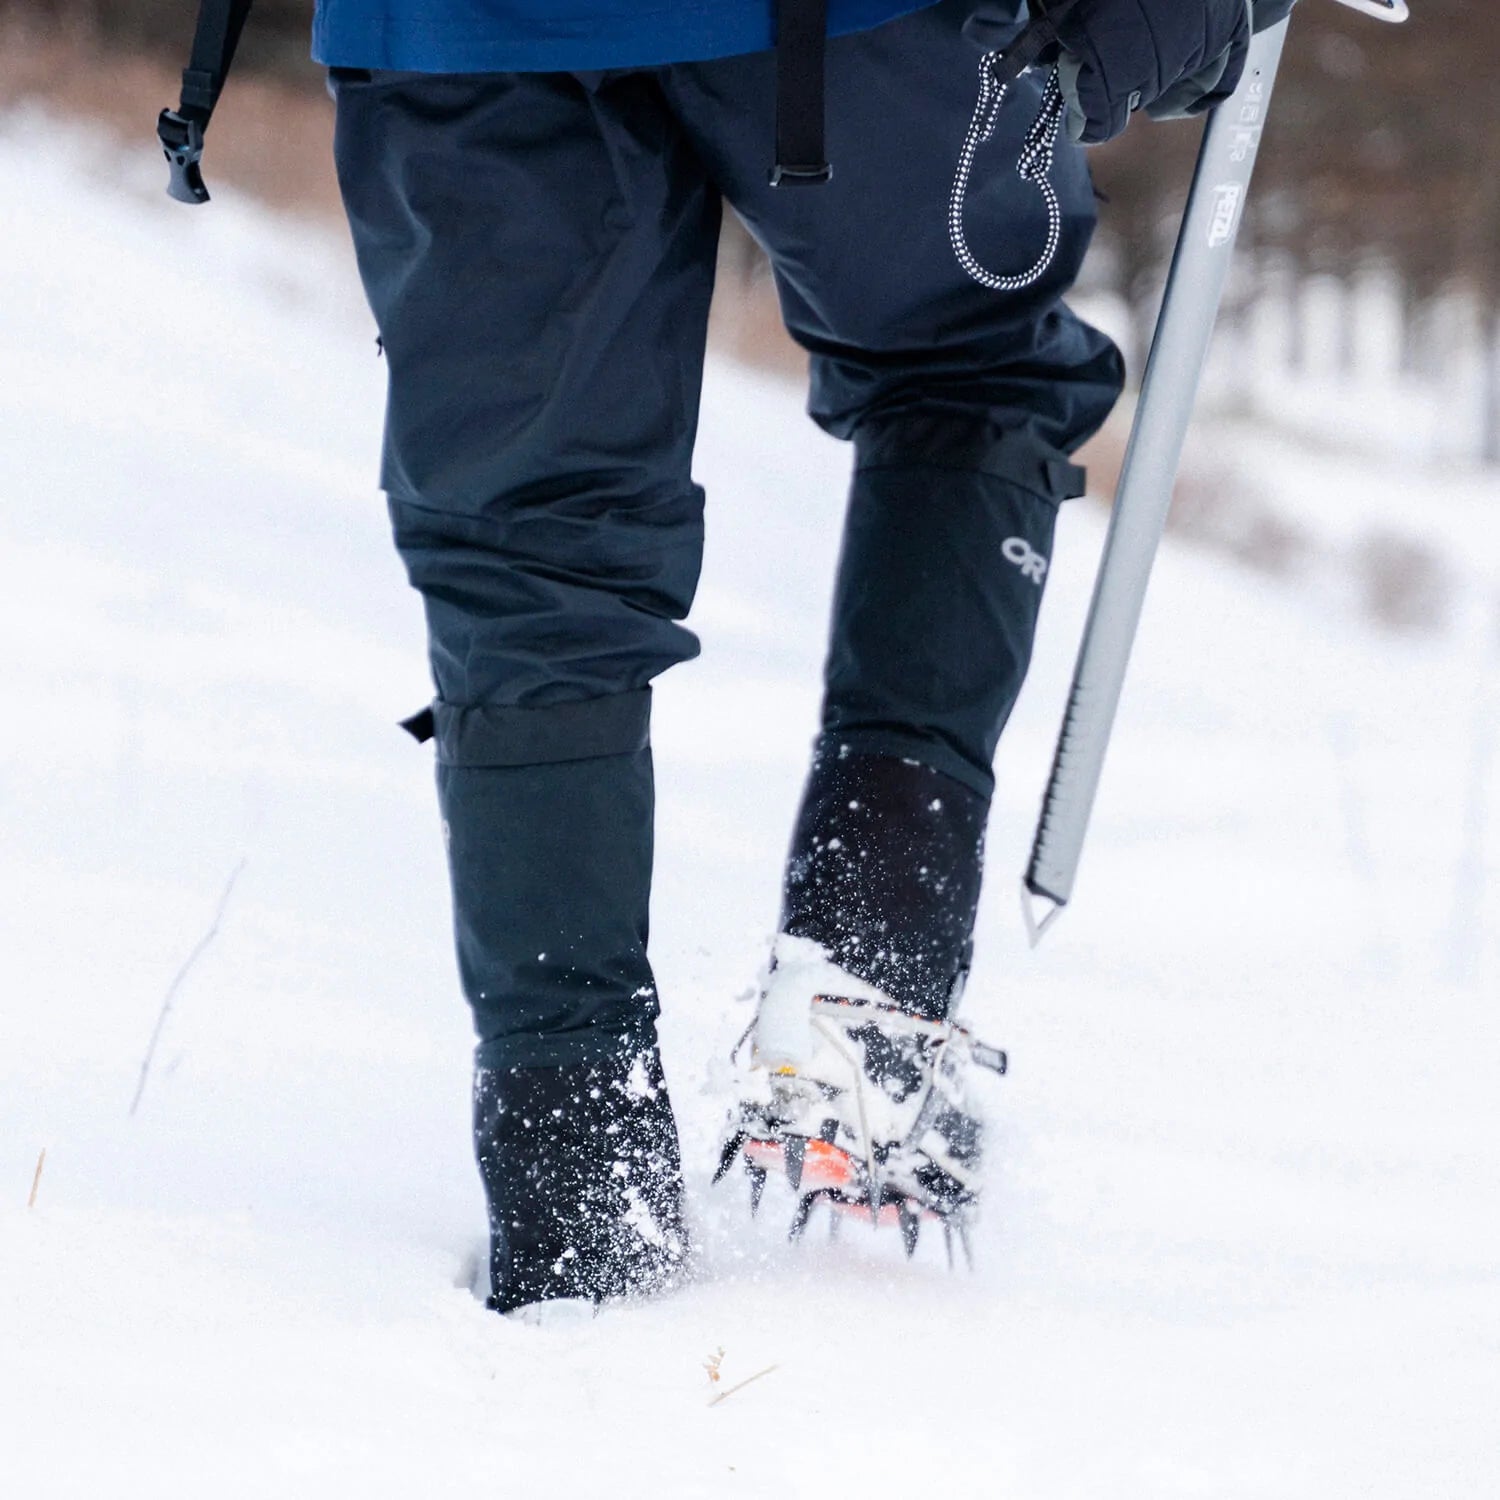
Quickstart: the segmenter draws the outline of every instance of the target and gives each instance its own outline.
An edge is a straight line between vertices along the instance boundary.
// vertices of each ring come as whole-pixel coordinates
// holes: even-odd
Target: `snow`
[[[977,1033],[1007,1048],[976,1274],[948,1274],[935,1241],[907,1265],[893,1234],[784,1245],[785,1198],[747,1225],[742,1186],[707,1187],[729,1064],[774,917],[779,864],[815,718],[818,662],[847,456],[798,417],[798,393],[717,362],[709,369],[698,474],[711,490],[709,556],[695,621],[707,650],[658,689],[659,875],[653,913],[666,1059],[682,1124],[706,1277],[687,1292],[566,1327],[526,1327],[487,1315],[469,1290],[481,1248],[478,1189],[467,1153],[468,1027],[456,991],[429,759],[393,727],[427,695],[418,605],[405,589],[373,481],[383,378],[341,241],[232,199],[192,212],[162,199],[157,171],[16,113],[0,119],[0,192],[21,231],[0,239],[0,955],[0,1489],[18,1496],[403,1496],[469,1486],[514,1496],[826,1496],[840,1493],[1148,1497],[1485,1496],[1500,1484],[1500,934],[1495,476],[1468,475],[1464,528],[1437,519],[1447,479],[1341,453],[1304,467],[1296,444],[1258,435],[1281,506],[1348,515],[1409,483],[1458,591],[1446,629],[1385,634],[1335,592],[1254,576],[1181,544],[1161,558],[1075,903],[1035,956],[1026,951],[1012,883],[1023,866],[1103,529],[1096,507],[1067,507],[1031,682],[1002,748],[978,965],[964,1011]],[[128,1110],[163,999],[244,861],[218,930],[179,984],[138,1112]]]
[[[778,933],[758,986],[763,992],[756,1009],[753,1055],[760,1068],[774,1071],[785,1067],[806,1068],[814,1052],[813,1019],[808,1004],[809,995],[836,996],[843,1000],[865,1000],[889,1006],[894,1003],[881,990],[856,978],[837,966],[826,949],[809,939]],[[831,839],[827,847],[837,847],[839,840]]]

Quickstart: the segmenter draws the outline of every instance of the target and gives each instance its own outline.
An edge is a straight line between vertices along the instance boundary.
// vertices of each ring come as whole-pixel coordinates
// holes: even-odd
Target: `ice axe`
[[[1033,948],[1069,902],[1152,566],[1165,526],[1182,451],[1238,232],[1289,23],[1289,17],[1254,38],[1238,90],[1212,112],[1200,150],[1152,344],[1086,624],[1022,890],[1022,909]],[[1342,4],[1392,23],[1408,19],[1407,0],[1338,0]]]

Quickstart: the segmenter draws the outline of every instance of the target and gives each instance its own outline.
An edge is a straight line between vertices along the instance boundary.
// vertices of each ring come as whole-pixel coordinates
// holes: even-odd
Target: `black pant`
[[[425,602],[437,696],[433,708],[462,973],[487,1067],[563,1062],[651,1039],[657,1001],[644,947],[651,858],[650,679],[699,648],[684,625],[700,567],[703,495],[689,475],[721,205],[730,201],[770,255],[788,329],[811,354],[811,417],[855,446],[855,467],[829,652],[821,752],[913,759],[987,800],[994,747],[1026,671],[1058,501],[1082,488],[1068,455],[1100,424],[1119,393],[1121,366],[1114,347],[1061,306],[1093,230],[1093,198],[1082,154],[1062,144],[1054,175],[1066,216],[1061,247],[1045,281],[1022,294],[992,294],[966,278],[947,243],[947,192],[977,89],[978,52],[962,35],[958,0],[829,44],[827,132],[835,179],[823,188],[770,188],[774,77],[772,55],[595,75],[339,75],[337,164],[363,278],[383,339],[391,379],[383,471],[398,547]],[[976,169],[965,226],[971,243],[998,270],[1030,265],[1047,233],[1043,201],[1013,170],[1040,93],[1030,78],[1018,84]]]

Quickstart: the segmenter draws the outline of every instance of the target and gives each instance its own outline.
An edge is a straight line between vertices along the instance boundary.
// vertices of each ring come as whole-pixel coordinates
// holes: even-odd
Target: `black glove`
[[[1056,60],[1067,109],[1067,128],[1073,140],[1092,145],[1120,134],[1134,109],[1145,106],[1157,118],[1199,113],[1232,94],[1242,72],[1252,30],[1252,0],[1078,0],[1069,8],[1058,7]],[[1045,15],[1047,0],[1040,0],[1032,9]]]
[[[1232,92],[1243,68],[1243,54],[1239,57],[1231,79],[1228,72],[1233,59],[1224,54],[1210,62],[1201,73],[1183,78],[1147,106],[1147,112],[1154,120],[1170,120],[1198,114],[1220,102]],[[1252,30],[1256,34],[1287,18],[1296,0],[1251,0]]]

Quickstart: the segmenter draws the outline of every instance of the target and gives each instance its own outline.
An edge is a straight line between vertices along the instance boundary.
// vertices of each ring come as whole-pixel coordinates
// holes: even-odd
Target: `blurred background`
[[[1406,27],[1374,26],[1333,5],[1313,0],[1299,8],[1240,256],[1244,275],[1229,317],[1238,322],[1261,300],[1282,303],[1286,314],[1284,362],[1294,372],[1326,356],[1346,376],[1375,373],[1360,330],[1371,301],[1389,301],[1391,379],[1416,376],[1435,382],[1460,370],[1483,383],[1450,438],[1450,451],[1500,463],[1500,123],[1493,105],[1500,21],[1488,8],[1447,0],[1422,0]],[[0,0],[5,28],[0,100],[39,96],[100,119],[131,139],[141,137],[157,99],[173,95],[197,8],[190,0]],[[334,207],[325,143],[330,121],[320,71],[307,57],[312,0],[257,0],[214,142],[214,166],[223,177],[280,203],[316,212]],[[1127,313],[1131,363],[1140,366],[1197,136],[1193,127],[1136,130],[1093,154],[1100,187],[1109,202],[1090,286],[1117,298]],[[731,225],[725,255],[742,283],[759,277],[758,257]],[[1319,351],[1302,311],[1309,300],[1330,302],[1330,347]]]
[[[1331,546],[1344,553],[1340,569],[1373,614],[1400,628],[1437,627],[1451,612],[1443,552],[1421,526],[1404,525],[1401,499],[1372,500],[1367,524],[1352,537],[1341,511],[1337,539],[1300,505],[1278,505],[1268,489],[1273,463],[1243,449],[1246,423],[1322,448],[1347,445],[1360,459],[1388,460],[1468,484],[1500,463],[1500,117],[1492,106],[1500,20],[1488,7],[1423,0],[1406,27],[1381,26],[1325,0],[1305,0],[1297,14],[1203,403],[1214,430],[1198,433],[1185,465],[1173,525],[1200,541],[1278,576],[1308,571]],[[186,0],[0,0],[0,110],[39,105],[60,118],[91,121],[147,155],[154,112],[175,94],[197,7]],[[211,179],[299,215],[338,219],[328,145],[332,117],[320,70],[307,59],[311,0],[258,0],[212,137]],[[1136,128],[1092,156],[1103,204],[1100,236],[1075,300],[1121,342],[1135,380],[1140,377],[1199,132],[1196,125]],[[802,360],[781,329],[769,276],[759,251],[731,216],[726,223],[713,338],[722,352],[755,365],[795,374]],[[1098,494],[1112,491],[1131,409],[1128,401],[1088,456]]]
[[[660,792],[651,948],[663,995],[663,1040],[710,1277],[670,1306],[613,1315],[559,1343],[489,1321],[471,1295],[481,1223],[467,1134],[470,1029],[457,992],[431,762],[394,725],[429,693],[420,611],[390,545],[376,477],[384,377],[331,178],[331,105],[307,53],[311,0],[258,0],[209,145],[210,208],[172,204],[152,127],[177,94],[195,0],[0,1],[0,1044],[0,1469],[17,1495],[410,1496],[504,1479],[514,1495],[882,1496],[917,1471],[937,1493],[1241,1500],[1500,1494],[1500,461],[1500,121],[1494,103],[1500,20],[1489,5],[1416,0],[1410,25],[1391,29],[1326,0],[1300,4],[1243,239],[1122,706],[1076,902],[1043,947],[1028,951],[1015,903],[1134,403],[1130,394],[1088,455],[1095,501],[1064,506],[1031,677],[1002,743],[969,1022],[1009,1053],[976,1277],[950,1277],[932,1237],[912,1265],[872,1235],[792,1251],[768,1212],[747,1232],[742,1195],[707,1180],[776,905],[783,842],[806,766],[849,454],[801,418],[800,368],[755,246],[727,224],[695,469],[711,496],[706,567],[693,615],[704,656],[661,680],[652,713]],[[1103,224],[1076,299],[1141,368],[1199,132],[1141,122],[1095,159]],[[911,1390],[911,1350],[945,1402],[942,1438],[913,1445],[874,1392]],[[775,1369],[724,1406],[706,1406],[717,1349],[727,1385]],[[675,1438],[638,1463],[645,1433]]]

